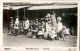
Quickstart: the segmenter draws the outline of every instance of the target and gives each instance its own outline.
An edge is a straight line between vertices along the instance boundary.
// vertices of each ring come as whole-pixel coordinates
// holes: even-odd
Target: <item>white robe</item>
[[[63,26],[61,22],[58,22],[57,27],[57,32],[60,32],[62,30]]]
[[[17,17],[14,25],[15,30],[16,29],[19,29],[19,19]]]
[[[38,31],[38,35],[44,35],[44,29],[43,27],[41,31]]]
[[[65,29],[64,32],[65,30],[65,34],[70,34],[69,29]]]
[[[52,29],[49,33],[49,35],[52,39],[53,38],[57,37],[56,32],[53,30]]]
[[[27,21],[24,21],[24,29],[28,29],[29,27],[29,20],[25,20]]]
[[[46,33],[45,31],[44,36],[46,39],[49,33],[50,30],[51,32],[51,28],[49,24],[47,22],[46,25]]]

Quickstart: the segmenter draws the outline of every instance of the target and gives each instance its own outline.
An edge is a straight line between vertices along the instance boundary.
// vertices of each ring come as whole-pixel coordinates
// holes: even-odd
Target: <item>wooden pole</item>
[[[25,17],[25,7],[24,9],[24,19]]]
[[[17,10],[17,18],[19,16],[18,11],[20,10]]]

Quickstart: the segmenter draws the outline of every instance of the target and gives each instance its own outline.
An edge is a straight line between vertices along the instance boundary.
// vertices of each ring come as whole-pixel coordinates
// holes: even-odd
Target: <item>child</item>
[[[51,31],[49,31],[49,35],[51,39],[51,40],[55,40],[56,34],[54,26],[53,28],[52,26]]]
[[[65,39],[65,31],[66,27],[64,25],[62,29],[60,32],[60,36],[64,41]]]
[[[65,36],[64,34],[65,38],[68,38],[66,36],[70,35],[69,28],[65,28]]]

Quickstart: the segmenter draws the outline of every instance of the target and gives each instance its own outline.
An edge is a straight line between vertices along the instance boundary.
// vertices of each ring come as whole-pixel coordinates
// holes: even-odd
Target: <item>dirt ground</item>
[[[47,48],[52,47],[76,47],[77,43],[77,36],[68,36],[65,40],[64,42],[62,39],[60,40],[56,40],[52,41],[43,39],[35,39],[37,38],[33,39],[35,38],[30,38],[25,35],[21,35],[15,36],[9,35],[10,33],[5,32],[3,35],[3,43],[4,47],[47,47],[45,48],[49,47]]]

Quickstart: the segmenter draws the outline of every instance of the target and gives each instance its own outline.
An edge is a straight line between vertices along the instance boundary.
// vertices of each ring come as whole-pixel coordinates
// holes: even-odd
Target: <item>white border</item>
[[[2,23],[3,19],[3,2],[27,2],[27,1],[35,3],[35,2],[39,2],[39,3],[43,2],[44,4],[45,1],[42,0],[3,0],[2,2],[1,0],[0,7],[1,7],[0,12],[0,48],[3,49],[4,48],[3,45],[3,27],[2,29],[3,25],[3,21]],[[50,2],[52,1],[57,2],[77,2],[78,4],[78,30],[77,34],[78,32],[77,41],[77,47],[54,47],[57,48],[61,48],[59,49],[64,48],[77,48],[77,51],[79,51],[79,32],[80,34],[79,29],[80,27],[79,26],[80,22],[79,24],[80,17],[79,19],[80,15],[80,8],[79,4],[80,6],[80,1],[76,0],[46,0],[46,1],[47,2],[51,1]],[[12,48],[17,48],[15,47],[9,47]],[[26,48],[28,47],[23,47],[23,49]],[[19,47],[18,47],[19,49],[21,48]]]

